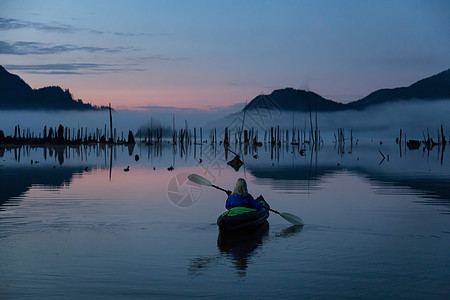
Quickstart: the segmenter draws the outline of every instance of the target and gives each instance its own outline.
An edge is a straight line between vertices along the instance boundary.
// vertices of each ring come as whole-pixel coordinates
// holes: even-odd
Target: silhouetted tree
[[[135,141],[132,131],[130,130],[128,135],[128,139],[127,143],[130,144],[135,144]]]
[[[50,127],[47,138],[47,140],[51,140],[53,137],[53,129],[54,128]]]
[[[64,128],[61,124],[58,126],[56,138],[56,142],[64,142]]]

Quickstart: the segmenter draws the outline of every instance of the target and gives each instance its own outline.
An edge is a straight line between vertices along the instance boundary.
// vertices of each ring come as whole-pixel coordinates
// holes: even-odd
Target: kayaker
[[[248,191],[246,180],[240,177],[237,181],[233,192],[227,190],[228,197],[226,203],[226,208],[229,209],[233,207],[239,206],[243,206],[253,208],[260,209],[263,207],[261,203],[257,202]]]

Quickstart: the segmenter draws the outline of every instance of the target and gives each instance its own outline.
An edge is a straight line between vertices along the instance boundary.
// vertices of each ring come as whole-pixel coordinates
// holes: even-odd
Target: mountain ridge
[[[261,108],[271,108],[289,111],[308,111],[309,109],[321,111],[337,111],[345,109],[345,104],[326,99],[319,95],[311,91],[299,90],[290,87],[287,88],[275,90],[269,95],[259,95],[256,97],[245,106],[243,110],[249,110]]]
[[[274,90],[268,95],[263,94],[257,96],[248,103],[241,111],[262,109],[272,109],[286,111],[308,112],[312,110],[322,112],[330,112],[346,110],[363,110],[369,107],[386,103],[393,103],[403,100],[429,100],[450,99],[450,68],[435,75],[420,80],[406,87],[389,88],[376,90],[361,99],[344,104],[330,99],[325,98],[315,92],[295,89],[291,87]],[[81,99],[75,100],[68,89],[64,90],[58,86],[51,86],[38,89],[33,89],[21,78],[17,75],[9,73],[4,67],[0,65],[0,110],[10,110],[14,109],[29,110],[96,110],[108,108],[104,106],[99,107],[88,103],[84,103]]]
[[[347,110],[362,110],[372,106],[383,104],[389,102],[393,103],[404,100],[431,100],[450,99],[450,68],[435,75],[420,80],[407,87],[400,87],[389,89],[380,89],[359,100],[353,101],[346,104],[324,98],[314,92],[289,88],[274,90],[270,95],[258,95],[247,104],[242,111],[247,110],[254,110],[260,108],[270,108],[290,111],[305,112],[311,110],[315,110],[323,112]]]
[[[395,100],[408,100],[412,99],[427,100],[450,99],[450,68],[437,74],[420,80],[407,87],[400,87],[388,89],[381,89],[373,92],[367,96],[359,100],[348,103],[351,108],[358,109],[363,109],[366,107],[376,104],[380,104]]]
[[[37,89],[33,89],[21,78],[17,75],[9,73],[4,67],[0,65],[0,110],[77,110],[99,110],[107,108],[106,106],[99,107],[88,103],[84,103],[81,99],[75,100],[69,90],[69,89],[64,90],[58,86],[50,86]]]

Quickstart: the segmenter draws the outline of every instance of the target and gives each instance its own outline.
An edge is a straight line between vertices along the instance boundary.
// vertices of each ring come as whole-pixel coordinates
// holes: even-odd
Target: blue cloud
[[[80,27],[76,27],[71,25],[54,22],[49,23],[45,23],[29,21],[11,18],[0,18],[0,30],[8,30],[29,29],[33,29],[41,31],[53,32],[60,33],[73,33],[77,32],[82,31],[97,35],[110,34],[127,37],[134,36],[167,36],[167,34],[161,33],[156,33],[152,34],[146,33],[115,32],[105,31]]]
[[[111,64],[82,63],[67,63],[65,64],[51,64],[29,65],[5,65],[4,67],[8,70],[14,70],[25,71],[26,73],[37,74],[63,74],[76,75],[98,73],[111,73],[123,71],[125,70],[130,71],[143,71],[144,69],[134,67],[129,65]]]
[[[122,47],[108,48],[100,47],[84,46],[70,45],[72,44],[55,45],[37,42],[29,42],[19,41],[12,44],[2,41],[0,41],[0,54],[21,55],[28,55],[32,54],[39,55],[53,54],[76,51],[93,52],[120,53],[120,52],[134,50],[133,48],[129,47]]]
[[[87,31],[94,34],[103,34],[104,32],[96,30],[81,28],[77,28],[71,25],[64,24],[58,23],[52,22],[54,23],[45,23],[28,21],[10,18],[0,18],[0,30],[14,30],[28,28],[44,31],[63,33],[73,33],[77,31]]]

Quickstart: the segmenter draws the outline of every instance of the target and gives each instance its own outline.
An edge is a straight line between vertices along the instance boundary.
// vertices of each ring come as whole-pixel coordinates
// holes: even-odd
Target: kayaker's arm
[[[231,205],[232,200],[232,196],[229,195],[227,198],[226,203],[225,205],[226,209],[230,209],[232,204]]]
[[[262,203],[259,202],[254,199],[252,195],[248,194],[248,201],[249,205],[259,210],[260,209],[263,207]]]

